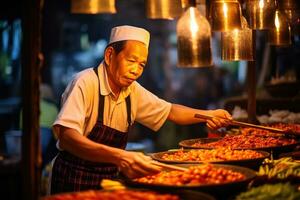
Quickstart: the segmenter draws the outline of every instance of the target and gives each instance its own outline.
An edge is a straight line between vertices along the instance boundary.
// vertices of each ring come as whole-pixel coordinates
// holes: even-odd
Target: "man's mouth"
[[[132,82],[136,80],[131,78],[126,77],[127,80]]]

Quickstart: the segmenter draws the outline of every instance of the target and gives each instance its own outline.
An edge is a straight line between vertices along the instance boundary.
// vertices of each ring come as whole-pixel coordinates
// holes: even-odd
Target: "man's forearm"
[[[60,126],[60,132],[59,136],[60,144],[61,148],[83,159],[95,162],[104,162],[117,164],[123,150],[111,147],[101,144],[94,142],[78,133],[75,129],[72,129]]]
[[[195,113],[209,114],[207,113],[210,111],[204,110],[194,109],[189,107],[177,104],[172,104],[171,110],[169,116],[168,115],[168,120],[172,121],[178,124],[184,125],[189,124],[193,124],[201,122],[206,122],[206,120],[199,119],[194,117]]]

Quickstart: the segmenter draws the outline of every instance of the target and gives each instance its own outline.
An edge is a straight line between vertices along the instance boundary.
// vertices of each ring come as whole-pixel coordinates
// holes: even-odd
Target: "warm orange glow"
[[[238,36],[239,33],[239,29],[235,29],[233,30],[234,36]]]
[[[85,14],[90,14],[109,13],[116,13],[115,4],[115,0],[72,0],[71,3],[71,11],[72,13]]]
[[[199,27],[196,21],[196,18],[194,9],[190,9],[190,28],[192,35],[193,38],[196,37],[197,33],[199,29]]]
[[[259,3],[259,8],[262,9],[264,8],[264,0],[260,0]]]
[[[180,0],[144,0],[144,1],[146,5],[146,16],[151,19],[166,19],[170,20],[180,16],[182,14],[183,10],[184,7],[185,9],[188,5],[186,4],[189,3],[185,0],[184,1]]]
[[[248,16],[249,21],[251,29],[262,30],[268,30],[273,28],[274,26],[274,21],[276,6],[276,0],[249,0],[247,1],[246,2],[246,12]]]
[[[239,50],[240,50],[239,46],[240,42],[240,36],[241,32],[237,29],[234,29],[233,32],[233,44],[232,44],[234,48],[234,54],[237,55],[239,54]]]
[[[223,9],[224,17],[227,18],[228,18],[228,8],[226,3],[223,3]]]
[[[273,28],[269,31],[269,40],[270,44],[279,46],[290,45],[291,43],[291,33],[290,26],[286,17],[284,13],[284,11],[276,10],[274,19],[272,20],[273,24]]]
[[[280,21],[278,16],[278,12],[276,12],[275,17],[275,24],[276,30],[279,30],[280,28]]]
[[[97,0],[93,0],[89,2],[91,11],[94,13],[97,13],[98,5],[98,1]]]
[[[211,31],[209,23],[205,17],[201,15],[200,11],[195,7],[189,7],[178,20],[176,28],[177,36],[177,42],[178,64],[179,67],[195,67],[193,68],[201,67],[205,67],[212,66],[212,57],[210,40],[211,38]]]
[[[252,30],[248,28],[247,20],[243,17],[241,18],[242,22],[242,29],[238,29],[236,28],[231,31],[223,32],[221,34],[222,56],[222,60],[232,61],[243,60],[253,60],[252,38]]]

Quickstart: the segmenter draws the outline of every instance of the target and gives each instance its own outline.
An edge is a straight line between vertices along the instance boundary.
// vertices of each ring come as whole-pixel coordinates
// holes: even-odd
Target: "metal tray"
[[[252,148],[234,148],[232,149],[240,150],[244,149],[253,150],[258,150],[270,152],[276,154],[280,153],[293,151],[296,146],[300,144],[299,140],[298,142],[292,144],[281,146],[264,147]],[[200,142],[204,144],[207,143],[215,142],[222,139],[224,137],[220,137],[218,138],[200,138],[184,140],[180,142],[179,143],[180,146],[184,148],[193,149],[215,149],[211,147],[197,147],[191,146],[194,144],[198,142]]]
[[[248,159],[233,160],[219,161],[208,161],[209,163],[220,164],[226,164],[242,166],[254,169],[258,169],[258,168],[262,163],[264,159],[269,157],[270,155],[271,154],[265,151],[255,150],[255,151],[260,153],[264,156],[258,158]],[[207,161],[182,161],[168,160],[162,159],[162,156],[165,154],[173,154],[179,151],[183,151],[182,150],[178,150],[176,151],[169,151],[153,153],[149,156],[153,157],[151,158],[160,162],[171,164],[200,164],[205,162]],[[191,151],[189,150],[183,150],[185,152]]]
[[[174,185],[154,184],[144,183],[140,183],[131,179],[125,178],[123,179],[123,183],[128,186],[131,187],[144,188],[163,191],[173,191],[185,189],[190,190],[195,190],[209,193],[214,196],[218,198],[222,196],[232,195],[241,191],[247,187],[250,181],[254,179],[256,177],[256,173],[255,171],[248,168],[237,166],[229,165],[213,164],[213,166],[218,167],[223,167],[234,171],[239,172],[245,175],[245,179],[243,180],[232,182],[223,183],[217,184],[210,184],[188,185],[184,185],[180,186]],[[195,164],[177,164],[177,166],[185,167],[187,168],[191,166],[195,166]]]

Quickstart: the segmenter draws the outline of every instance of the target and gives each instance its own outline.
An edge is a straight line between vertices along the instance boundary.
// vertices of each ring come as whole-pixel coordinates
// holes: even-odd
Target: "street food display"
[[[157,174],[140,178],[133,180],[136,182],[150,184],[170,185],[177,186],[190,185],[213,184],[219,184],[232,182],[241,181],[245,179],[245,175],[240,172],[237,172],[233,170],[220,167],[216,167],[210,164],[205,165],[189,167],[187,171],[175,171],[177,170],[169,171],[163,171]]]
[[[191,147],[202,148],[216,148],[229,147],[233,149],[250,149],[259,148],[274,147],[278,147],[285,146],[297,143],[298,142],[294,139],[285,138],[271,137],[262,137],[257,135],[249,134],[240,134],[242,135],[237,135],[233,136],[227,135],[221,139],[217,141],[208,143],[203,143],[199,141],[191,145]]]
[[[98,199],[105,200],[123,199],[132,200],[169,200],[190,199],[190,194],[179,195],[175,193],[169,194],[170,188],[174,188],[189,189],[190,192],[199,190],[213,195],[217,193],[216,198],[227,196],[235,191],[235,200],[244,200],[257,199],[263,196],[266,199],[300,199],[300,193],[292,184],[300,184],[300,162],[288,157],[277,159],[270,158],[270,153],[260,150],[273,147],[280,148],[280,152],[286,147],[298,144],[297,137],[283,137],[278,134],[263,130],[252,128],[240,128],[238,134],[228,134],[220,138],[201,138],[182,141],[179,145],[192,149],[181,149],[163,152],[152,153],[151,156],[154,160],[171,164],[182,163],[186,163],[180,165],[187,167],[187,171],[169,170],[164,170],[157,174],[134,179],[126,179],[122,181],[124,188],[115,190],[94,190],[79,192],[59,194],[43,198],[43,200],[81,200],[85,199],[94,200]],[[291,132],[300,133],[300,125],[294,124],[288,124],[276,123],[268,126],[285,130]],[[133,189],[125,189],[127,186],[141,188],[143,190]],[[154,191],[157,189],[166,191],[163,193]],[[246,189],[251,180],[251,186],[247,191]],[[258,169],[257,172],[247,168]],[[256,163],[255,168],[251,164]],[[239,167],[244,170],[237,170]],[[201,163],[201,165],[196,165],[196,163]],[[223,165],[224,163],[233,165]],[[239,166],[246,166],[246,168]],[[272,191],[279,191],[275,193]]]
[[[60,194],[49,196],[42,199],[45,200],[100,200],[98,199],[105,200],[121,200],[119,199],[126,200],[179,200],[179,198],[177,195],[169,194],[160,194],[155,192],[149,191],[127,190],[122,190],[102,191],[91,190],[87,191],[79,192]]]
[[[186,151],[186,150],[181,149],[177,151],[173,152],[167,152],[162,154],[161,158],[162,160],[171,161],[191,161],[206,162],[221,161],[240,160],[251,159],[260,158],[265,156],[263,153],[251,150],[236,150],[228,148],[219,148],[217,149],[194,149]]]

